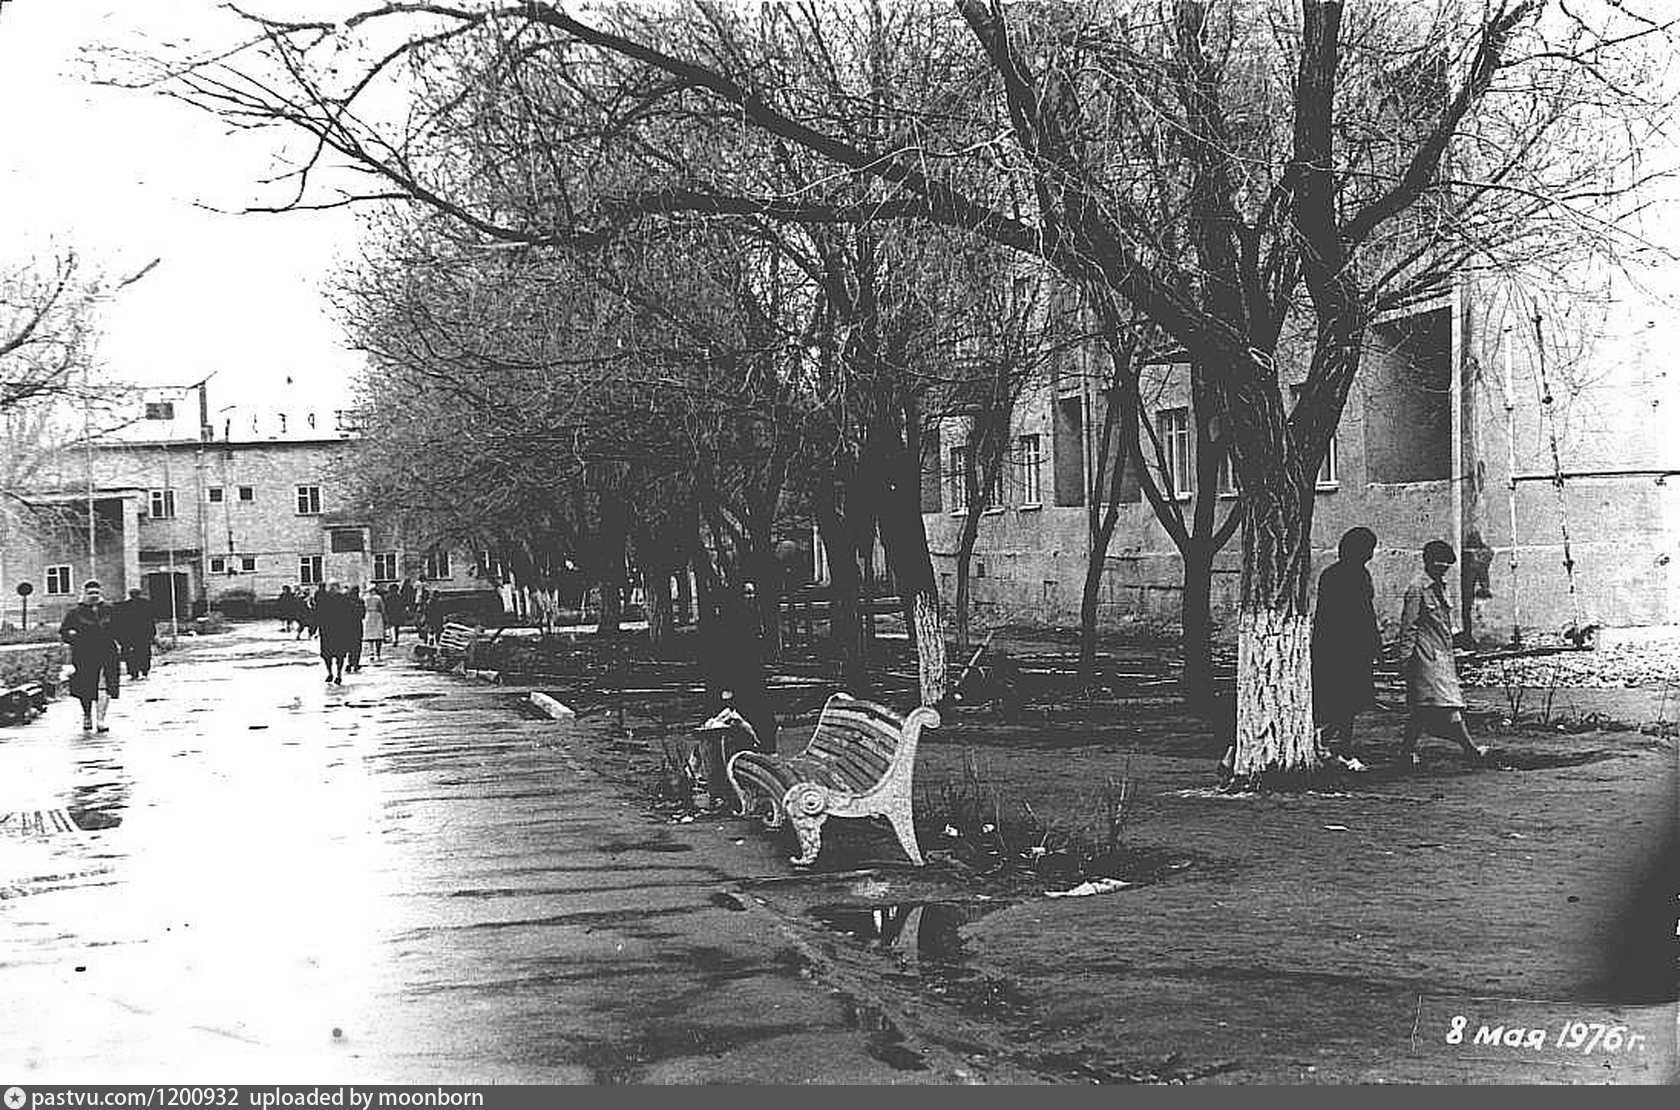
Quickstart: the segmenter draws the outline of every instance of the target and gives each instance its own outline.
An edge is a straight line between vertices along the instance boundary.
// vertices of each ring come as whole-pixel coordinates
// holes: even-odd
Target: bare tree
[[[1627,0],[1600,0],[1588,15],[1559,0],[1444,0],[1424,11],[1404,4],[1346,14],[1340,0],[1115,0],[1068,8],[960,0],[956,7],[736,9],[700,2],[663,21],[626,5],[579,17],[547,2],[466,11],[438,5],[385,5],[334,24],[253,20],[257,45],[280,72],[255,74],[237,56],[173,70],[175,93],[238,122],[292,125],[314,140],[286,206],[326,203],[307,190],[332,153],[379,182],[362,194],[422,201],[484,240],[535,247],[597,244],[647,216],[681,212],[813,224],[915,220],[943,224],[1041,259],[1071,280],[1137,310],[1176,342],[1201,376],[1242,487],[1243,581],[1239,615],[1238,782],[1294,777],[1317,766],[1310,721],[1307,610],[1313,480],[1358,369],[1364,332],[1374,313],[1429,298],[1467,273],[1525,265],[1610,242],[1648,173],[1637,159],[1646,132],[1664,122],[1638,100],[1666,20],[1641,16]],[[431,77],[453,38],[489,33],[513,45],[508,57],[553,56],[580,124],[529,137],[556,169],[542,219],[504,219],[493,180],[459,176],[446,148],[427,148],[429,116],[386,134],[356,113],[367,88],[400,63]],[[749,170],[779,150],[799,150],[857,185],[815,197],[764,186]],[[1278,342],[1293,320],[1311,337],[1305,384],[1292,411],[1283,398]],[[1128,153],[1158,146],[1185,170],[1172,197]],[[693,172],[695,151],[716,142],[746,161],[746,173]],[[395,40],[347,78],[346,48],[379,26]],[[1582,158],[1581,137],[1600,135],[1599,159]],[[609,150],[610,181],[591,168]]]

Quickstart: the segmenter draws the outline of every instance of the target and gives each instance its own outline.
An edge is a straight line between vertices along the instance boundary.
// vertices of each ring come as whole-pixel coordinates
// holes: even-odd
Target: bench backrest
[[[451,622],[444,625],[439,636],[439,646],[444,649],[463,653],[471,644],[475,635],[475,630],[469,626]]]
[[[870,789],[885,779],[901,756],[913,758],[914,737],[905,745],[905,719],[886,706],[838,693],[829,698],[822,711],[812,738],[803,754],[821,760],[838,774],[857,792]]]

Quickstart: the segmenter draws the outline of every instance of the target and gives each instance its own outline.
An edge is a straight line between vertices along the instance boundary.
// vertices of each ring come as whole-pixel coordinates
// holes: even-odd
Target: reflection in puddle
[[[928,965],[948,965],[960,963],[964,957],[961,928],[992,912],[1004,908],[1008,902],[962,902],[904,903],[872,906],[864,905],[828,905],[811,908],[810,914],[829,928],[848,935],[874,950],[897,953]]]
[[[129,785],[126,781],[112,781],[75,786],[67,809],[78,826],[85,830],[113,828],[121,824],[123,811],[127,806]]]

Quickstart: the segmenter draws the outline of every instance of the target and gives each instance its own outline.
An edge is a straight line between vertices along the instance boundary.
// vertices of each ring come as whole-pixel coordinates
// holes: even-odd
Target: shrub
[[[58,642],[7,646],[0,647],[0,688],[9,688],[29,682],[40,682],[49,689],[56,689],[63,665],[69,661],[69,646]]]

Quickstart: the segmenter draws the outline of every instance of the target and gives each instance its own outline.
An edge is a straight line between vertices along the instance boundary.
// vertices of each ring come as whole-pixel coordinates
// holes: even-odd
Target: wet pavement
[[[788,876],[780,844],[742,831],[665,824],[598,764],[599,738],[520,709],[518,691],[422,671],[390,658],[329,687],[309,643],[254,624],[194,641],[163,657],[146,682],[125,684],[105,735],[83,735],[75,702],[60,698],[38,722],[0,730],[0,1073],[34,1082],[752,1082],[896,1083],[973,1081],[963,1057],[906,1041],[892,1018],[836,984],[799,931],[735,889]],[[930,906],[886,927],[935,963],[965,911]]]

